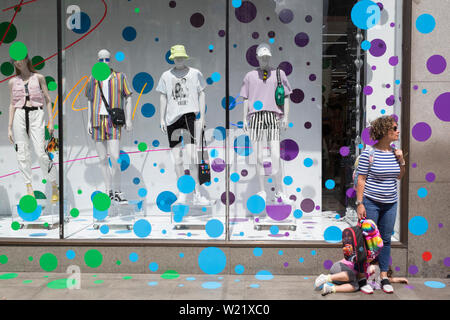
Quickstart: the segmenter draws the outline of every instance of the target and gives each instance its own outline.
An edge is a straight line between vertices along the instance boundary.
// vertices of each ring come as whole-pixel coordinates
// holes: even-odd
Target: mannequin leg
[[[281,162],[280,153],[280,141],[278,140],[270,141],[271,151],[272,173],[277,190],[275,196],[277,198],[281,198],[283,203],[293,205],[295,202],[288,198],[287,194],[286,187],[283,181],[284,175],[284,167]]]
[[[184,175],[184,164],[181,151],[181,146],[180,144],[172,148],[170,153],[171,155],[172,161],[174,165],[176,176],[178,181],[179,178]],[[179,192],[177,196],[177,202],[181,203],[185,203],[186,201],[186,194]]]
[[[109,170],[109,165],[107,155],[107,145],[106,141],[97,141],[95,142],[95,146],[99,159],[99,165],[103,175],[105,183],[106,193],[108,193],[108,195],[111,190],[111,173]]]
[[[120,155],[120,144],[119,140],[108,140],[107,143],[107,152],[109,156],[111,163],[111,167],[112,187],[113,191],[117,191],[119,192],[121,191],[120,184],[120,179],[121,175],[120,174],[121,172],[120,165],[118,162]]]
[[[22,175],[24,179],[26,186],[28,195],[34,195],[31,183],[32,183],[31,168],[31,154],[29,148],[29,138],[26,132],[25,117],[25,112],[21,109],[16,109],[13,123],[13,127],[14,141],[16,149],[16,153],[18,164],[18,168]]]

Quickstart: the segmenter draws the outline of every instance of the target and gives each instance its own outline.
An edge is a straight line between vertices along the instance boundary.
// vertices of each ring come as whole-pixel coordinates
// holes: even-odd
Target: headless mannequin
[[[188,159],[189,169],[191,176],[198,182],[197,151],[197,145],[190,143],[189,138],[187,143],[185,143],[185,155]],[[174,164],[177,180],[184,175],[184,168],[183,153],[181,144],[178,145],[171,149],[171,157]],[[172,72],[176,77],[181,78],[188,74],[189,68],[186,64],[186,58],[177,57],[173,60],[175,65]],[[200,129],[204,128],[205,122],[205,94],[203,90],[199,94],[200,119],[196,121],[196,129]],[[161,130],[165,134],[167,134],[167,126],[165,118],[167,107],[167,96],[161,93],[160,98]],[[180,192],[177,198],[177,202],[182,203],[186,202],[186,194]],[[202,197],[198,189],[199,184],[197,183],[196,184],[194,192],[194,197],[198,199]],[[199,127],[197,123],[200,122]]]
[[[274,178],[274,182],[277,187],[277,197],[281,198],[285,204],[293,204],[293,201],[286,196],[286,192],[284,184],[282,182],[282,177],[284,177],[284,167],[280,163],[280,141],[270,141],[270,154],[272,169],[272,174]],[[266,200],[267,195],[264,189],[264,168],[263,164],[264,156],[264,148],[263,150],[264,141],[252,141],[252,145],[256,149],[257,161],[257,172],[259,180],[260,189],[261,191],[257,193]],[[284,113],[283,117],[280,121],[280,129],[285,131],[288,125],[289,107],[289,99],[285,99],[284,109]],[[269,71],[271,70],[270,63],[270,56],[268,55],[257,56],[260,65],[259,69]],[[243,129],[248,133],[248,121],[247,117],[249,109],[249,104],[248,99],[244,99]]]
[[[111,140],[99,141],[95,141],[95,146],[99,159],[99,164],[105,181],[106,193],[108,194],[110,190],[119,191],[120,193],[120,166],[118,162],[120,154],[120,141],[116,138]],[[125,110],[126,118],[126,123],[125,127],[128,132],[132,130],[131,114],[132,108],[132,103],[131,96],[126,98]],[[99,51],[98,56],[99,61],[109,65],[110,53],[104,49]],[[92,105],[91,101],[88,101],[88,125],[87,130],[89,134],[92,134],[92,126],[91,111]],[[109,167],[108,154],[111,161],[111,168]]]

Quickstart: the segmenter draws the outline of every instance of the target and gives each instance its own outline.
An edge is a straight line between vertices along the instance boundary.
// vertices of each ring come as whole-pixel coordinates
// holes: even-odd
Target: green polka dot
[[[43,278],[50,278],[48,277],[50,276],[47,275],[43,276]]]
[[[103,258],[102,254],[97,250],[93,249],[92,249],[90,250],[89,250],[85,253],[84,260],[87,266],[92,268],[96,268],[98,267],[102,264]]]
[[[12,221],[11,228],[16,231],[20,229],[21,226],[19,222],[15,221],[13,223]]]
[[[42,255],[39,261],[39,263],[41,267],[44,271],[50,272],[55,270],[56,269],[58,265],[58,261],[56,256],[54,254],[50,253],[46,253]]]
[[[46,221],[43,226],[45,227],[43,228],[48,228],[49,226],[49,225]]]
[[[143,142],[142,142],[138,144],[138,150],[142,152],[143,152],[147,150],[147,144]]]
[[[18,275],[17,273],[8,273],[0,275],[0,280],[4,280],[13,279],[19,276]]]
[[[45,65],[44,58],[40,56],[36,56],[31,59],[32,64],[36,70],[40,70],[44,68]]]
[[[94,284],[100,284],[104,283],[104,280],[96,280],[95,279]]]
[[[121,261],[119,260],[117,260],[116,263],[119,267],[121,265]]]
[[[59,127],[58,124],[55,124],[54,127],[55,130],[58,130]]]
[[[31,256],[29,257],[28,258],[28,259],[30,262],[33,261],[33,257]]]
[[[0,72],[5,76],[9,76],[13,74],[14,72],[14,66],[9,62],[4,62],[0,67]]]
[[[50,282],[47,284],[47,288],[54,289],[67,289],[72,287],[76,285],[76,280],[74,279],[59,279]]]
[[[124,276],[123,278],[124,280],[128,280],[132,279],[132,276]]]
[[[135,8],[135,12],[138,13],[140,12],[140,8]]]
[[[24,280],[23,283],[26,284],[34,282],[31,280]]]
[[[0,258],[0,264],[6,264],[8,261],[8,257],[5,255],[1,255]]]
[[[25,195],[20,199],[19,204],[20,209],[25,213],[32,213],[36,210],[37,206],[37,202],[35,198],[33,196],[29,195]]]
[[[24,43],[17,41],[10,46],[9,51],[10,57],[14,60],[19,61],[25,59],[28,53],[28,51],[26,46]]]
[[[56,82],[52,81],[50,82],[49,82],[48,86],[48,90],[50,91],[54,91],[57,89],[57,85]]]
[[[45,180],[44,178],[42,181],[43,184],[46,184],[47,182],[46,178]]]
[[[94,78],[95,79],[99,81],[103,81],[107,79],[111,73],[111,69],[110,68],[106,63],[102,62],[99,62],[95,64],[92,69],[92,75]]]
[[[72,210],[71,208],[70,215],[75,218],[79,216],[79,210],[75,208],[73,208]]]
[[[107,194],[103,193],[99,192],[101,193],[97,193],[93,198],[93,205],[97,211],[105,211],[109,208],[111,204],[111,200],[109,196]]]
[[[6,36],[3,42],[6,43],[10,43],[14,41],[16,39],[17,35],[17,29],[14,24],[10,24],[9,22],[4,22],[0,24],[0,37],[3,37],[9,25],[9,27],[8,33]]]
[[[82,190],[80,189],[78,190],[77,191],[78,194],[82,194]]]
[[[179,277],[180,276],[177,271],[172,270],[168,270],[164,272],[161,276],[161,278],[166,279],[175,279]]]

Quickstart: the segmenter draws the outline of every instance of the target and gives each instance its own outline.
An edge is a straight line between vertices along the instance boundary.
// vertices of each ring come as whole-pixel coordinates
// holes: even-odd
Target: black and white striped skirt
[[[265,133],[268,141],[280,141],[280,123],[275,112],[267,111],[260,111],[253,113],[250,117],[249,125],[250,131],[250,139],[253,141],[262,141]]]

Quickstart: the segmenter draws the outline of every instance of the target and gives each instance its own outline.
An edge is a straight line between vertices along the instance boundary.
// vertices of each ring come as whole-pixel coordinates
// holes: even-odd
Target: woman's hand
[[[366,218],[366,210],[363,204],[359,204],[357,208],[357,213],[359,221],[360,220],[362,220]]]
[[[405,162],[402,150],[398,149],[397,148],[394,152],[395,156],[396,156],[397,160],[400,164],[403,164]]]
[[[11,144],[14,144],[13,133],[12,129],[10,126],[8,129],[8,137]]]
[[[54,131],[54,126],[53,119],[49,119],[48,124],[48,130],[50,135],[53,135]]]

